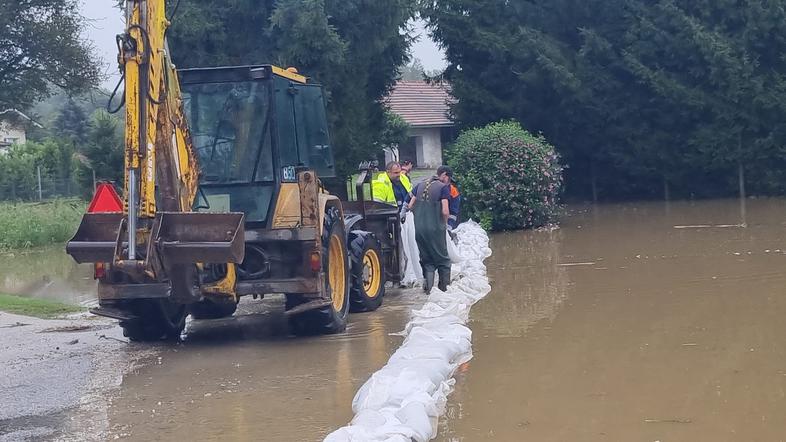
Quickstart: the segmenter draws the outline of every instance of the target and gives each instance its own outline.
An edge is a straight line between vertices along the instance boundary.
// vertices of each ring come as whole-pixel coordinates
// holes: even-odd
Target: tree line
[[[786,191],[785,158],[786,132],[786,2],[778,0],[540,0],[510,2],[501,0],[437,0],[424,3],[423,14],[436,41],[445,48],[449,65],[444,73],[459,100],[452,112],[463,127],[481,126],[496,120],[516,119],[532,132],[541,133],[558,148],[566,164],[567,191],[577,196],[615,198],[668,196],[687,197],[723,196],[741,192],[772,194]]]
[[[67,99],[40,118],[44,125],[40,128],[28,124],[28,143],[11,145],[8,150],[0,154],[0,200],[34,200],[39,198],[79,196],[89,199],[93,193],[94,180],[114,181],[122,187],[123,169],[123,143],[122,120],[115,115],[111,115],[102,109],[96,109],[82,97],[73,97]]]
[[[326,87],[331,132],[341,175],[350,175],[358,161],[375,157],[380,148],[402,137],[401,122],[387,116],[382,102],[409,59],[411,19],[421,17],[432,36],[445,51],[448,65],[441,77],[449,81],[457,101],[451,112],[460,128],[467,129],[502,120],[516,120],[531,133],[544,135],[555,147],[567,167],[565,187],[569,194],[586,198],[677,197],[711,197],[737,193],[776,194],[786,192],[786,118],[786,58],[786,0],[394,0],[382,2],[371,0],[167,0],[174,20],[168,35],[174,60],[179,67],[272,63],[294,67]],[[0,82],[0,106],[25,109],[60,85],[75,94],[97,84],[100,63],[75,30],[81,26],[76,0],[0,1],[0,20],[7,22],[0,34]],[[87,158],[88,143],[81,134],[73,150]],[[53,38],[31,38],[32,32]],[[97,127],[95,120],[84,127]]]

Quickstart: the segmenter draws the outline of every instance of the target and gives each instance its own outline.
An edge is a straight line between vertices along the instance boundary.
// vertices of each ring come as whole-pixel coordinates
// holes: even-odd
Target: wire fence
[[[20,182],[0,182],[0,201],[39,201],[57,198],[72,197],[84,197],[92,189],[85,189],[85,185],[79,183],[74,179],[63,179],[43,176],[39,179],[37,178]]]

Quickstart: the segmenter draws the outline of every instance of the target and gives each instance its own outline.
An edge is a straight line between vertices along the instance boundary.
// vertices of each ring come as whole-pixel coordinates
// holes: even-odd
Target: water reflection
[[[499,336],[522,336],[529,327],[541,320],[554,318],[561,304],[567,296],[569,281],[566,269],[561,264],[560,244],[563,235],[561,230],[539,232],[529,232],[525,234],[505,233],[494,236],[490,245],[493,251],[493,262],[498,264],[489,267],[488,273],[495,295],[507,298],[505,303],[485,302],[476,306],[479,315],[495,318],[495,327]]]
[[[460,373],[455,393],[449,398],[448,417],[442,424],[439,441],[512,440],[781,440],[783,433],[782,415],[786,414],[786,346],[782,345],[786,324],[782,319],[786,306],[783,288],[786,283],[785,199],[751,199],[742,207],[739,200],[637,203],[571,207],[559,231],[548,237],[533,231],[493,236],[494,254],[487,263],[492,280],[492,293],[471,311],[474,358],[467,372]]]
[[[92,267],[88,265],[77,265],[70,256],[65,253],[63,245],[44,248],[0,254],[0,292],[11,294],[56,300],[76,305],[93,303],[96,297],[96,284],[92,276]]]

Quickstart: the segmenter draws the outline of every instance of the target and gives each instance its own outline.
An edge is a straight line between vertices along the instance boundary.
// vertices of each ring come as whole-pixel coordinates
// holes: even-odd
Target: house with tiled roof
[[[42,126],[23,113],[15,109],[0,110],[0,154],[7,152],[12,144],[24,144],[26,141],[27,130],[31,126],[41,127]]]
[[[443,163],[442,151],[444,143],[448,142],[453,136],[453,130],[454,124],[449,117],[449,107],[453,99],[446,84],[430,84],[424,81],[398,81],[385,102],[390,110],[404,119],[410,126],[408,144],[398,147],[397,160],[412,160],[416,167],[425,168],[435,168]]]

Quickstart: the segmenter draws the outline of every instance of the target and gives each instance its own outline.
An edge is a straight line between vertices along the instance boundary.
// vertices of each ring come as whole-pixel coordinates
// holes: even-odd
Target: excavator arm
[[[191,211],[198,187],[198,165],[183,111],[181,94],[177,74],[171,60],[165,38],[166,30],[170,24],[165,15],[165,2],[161,0],[137,0],[127,2],[126,20],[127,26],[126,32],[118,37],[119,61],[124,68],[126,85],[125,98],[126,107],[125,156],[125,188],[128,201],[133,195],[135,204],[129,205],[129,218],[133,214],[142,218],[154,218],[157,210],[156,194],[157,186],[162,211]]]
[[[224,291],[234,295],[234,263],[242,262],[244,251],[243,213],[202,213],[192,211],[199,188],[199,165],[183,109],[183,102],[177,73],[171,59],[166,39],[166,31],[170,23],[166,15],[165,0],[126,0],[126,31],[117,37],[119,53],[118,57],[125,79],[125,131],[123,212],[108,214],[86,214],[75,237],[67,244],[67,251],[79,262],[107,263],[110,275],[103,284],[108,285],[117,280],[124,283],[168,285],[171,296],[184,303],[197,301],[200,297],[198,270],[203,264],[227,264],[226,278],[209,286],[207,292]]]

